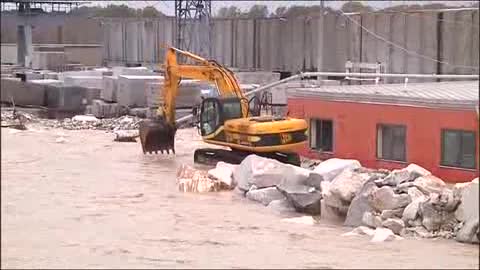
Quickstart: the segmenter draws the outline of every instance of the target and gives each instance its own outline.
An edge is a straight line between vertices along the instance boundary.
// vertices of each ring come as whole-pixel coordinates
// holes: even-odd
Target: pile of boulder
[[[71,118],[65,118],[60,120],[52,119],[45,119],[36,117],[35,115],[24,112],[17,112],[17,114],[24,119],[22,123],[38,123],[44,126],[52,128],[60,128],[68,130],[83,130],[87,129],[94,130],[104,130],[108,131],[125,130],[138,130],[139,124],[143,119],[135,116],[123,116],[116,118],[100,119],[90,115],[77,115]],[[12,111],[2,111],[1,118],[3,122],[9,123],[15,120]]]
[[[322,207],[342,219],[345,226],[358,228],[346,235],[364,234],[373,236],[372,242],[399,239],[406,236],[429,238],[439,237],[454,238],[459,242],[479,243],[479,210],[478,177],[471,182],[449,186],[427,170],[415,164],[410,164],[406,168],[391,171],[383,169],[376,170],[365,168],[356,160],[332,158],[315,165],[309,164],[309,169],[282,163],[272,159],[249,155],[238,166],[219,162],[215,168],[203,174],[204,181],[211,181],[212,188],[203,188],[202,191],[226,190],[235,189],[236,193],[279,212],[297,212],[314,216],[323,216]],[[223,188],[213,188],[214,183],[222,183]],[[184,176],[181,183],[189,182]],[[179,171],[186,170],[183,166]]]

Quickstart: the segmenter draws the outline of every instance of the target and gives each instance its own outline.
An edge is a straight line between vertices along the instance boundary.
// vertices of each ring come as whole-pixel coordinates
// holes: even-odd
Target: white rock
[[[478,177],[471,182],[464,184],[461,190],[460,194],[461,198],[461,202],[455,213],[456,220],[463,221],[475,219],[479,220],[479,188]]]
[[[345,169],[332,180],[329,188],[330,192],[333,196],[337,196],[340,199],[347,202],[351,202],[355,196],[360,190],[365,183],[371,176],[367,173],[360,173],[356,172],[351,169]]]
[[[422,190],[425,190],[431,193],[440,193],[446,186],[446,185],[443,180],[433,175],[426,175],[428,176],[419,177],[414,181],[414,185]]]
[[[411,220],[415,220],[419,214],[420,204],[425,201],[426,201],[427,197],[423,196],[416,199],[406,206],[403,212],[402,219],[405,222],[407,222]]]
[[[311,216],[301,216],[303,217],[285,218],[280,221],[282,221],[292,223],[309,225],[313,225],[317,223],[315,219]]]
[[[362,219],[362,223],[367,226],[372,228],[376,228],[381,226],[382,225],[382,221],[380,217],[370,212],[365,212],[363,215]]]
[[[383,242],[388,241],[392,241],[398,239],[398,240],[402,239],[402,237],[396,236],[390,229],[386,228],[377,228],[374,233],[374,235],[370,241],[370,242],[375,243]]]
[[[57,138],[55,142],[58,143],[64,143],[68,141],[63,137],[58,137],[60,138]]]
[[[120,119],[120,121],[121,124],[126,124],[133,123],[134,121],[134,119],[132,117],[126,116]]]
[[[407,192],[413,202],[416,199],[423,197],[425,197],[425,196],[417,187],[413,186],[413,187],[408,188]]]
[[[380,217],[384,220],[391,218],[398,218],[402,217],[402,215],[404,211],[404,209],[400,208],[399,209],[395,209],[391,210],[392,209],[383,210],[381,213]]]
[[[404,228],[405,227],[405,223],[400,219],[396,218],[389,218],[382,222],[382,226],[389,229],[394,233],[398,235],[399,235]]]
[[[255,185],[260,188],[276,186],[278,184],[283,181],[282,173],[282,169],[285,168],[285,165],[275,160],[266,158],[260,157],[256,155],[249,155],[243,160],[239,166],[235,168],[234,174],[234,178],[237,183],[238,187],[243,190],[250,190],[251,185]]]
[[[413,164],[410,164],[404,169],[410,172],[415,172],[421,175],[422,176],[426,176],[431,175],[431,172],[420,166],[416,164],[412,163]]]
[[[392,188],[388,186],[383,186],[372,193],[372,195],[369,201],[372,207],[379,211],[390,209],[396,209],[404,207],[408,205],[411,201],[409,194],[395,194]]]
[[[462,227],[458,232],[456,236],[456,240],[460,242],[469,243],[479,243],[479,234],[480,236],[479,229],[479,220],[477,219],[470,219],[465,222]]]
[[[333,158],[325,161],[319,164],[313,171],[321,175],[324,181],[331,181],[345,169],[351,169],[360,168],[361,166],[360,162],[356,160],[348,159],[343,159]]]
[[[412,232],[414,235],[415,236],[422,238],[432,238],[436,236],[432,233],[427,231],[424,227],[420,225],[421,226],[410,227],[412,228],[406,228],[406,230]]]
[[[330,195],[330,190],[331,182],[326,181],[322,181],[321,184],[321,190],[322,194],[324,197]]]
[[[209,176],[213,177],[218,180],[233,188],[235,185],[233,177],[233,173],[237,165],[229,164],[221,161],[217,163],[216,168],[212,169],[208,171]]]
[[[114,130],[115,138],[114,140],[117,141],[135,141],[135,138],[139,136],[139,131],[137,130]]]
[[[94,116],[88,115],[77,115],[72,118],[72,121],[81,122],[99,122],[100,120]]]
[[[378,189],[378,188],[373,181],[369,181],[365,183],[361,189],[356,195],[350,204],[346,216],[344,223],[345,226],[351,226],[353,227],[361,225],[362,223],[363,216],[365,212],[370,212],[373,210],[369,202],[369,198],[374,191]]]
[[[250,191],[246,193],[246,197],[251,200],[259,202],[266,206],[270,204],[272,201],[284,199],[285,198],[280,191],[278,191],[276,187],[270,187],[268,188],[264,188]]]
[[[454,210],[458,205],[459,201],[453,197],[452,193],[449,189],[444,189],[442,193],[431,193],[425,202],[420,202],[419,213],[422,218],[422,225],[429,231],[437,231],[441,229],[448,229],[449,226],[452,231],[456,221]]]
[[[289,203],[287,199],[281,199],[279,200],[274,200],[269,203],[267,207],[275,212],[280,213],[291,213],[295,212],[295,208]]]
[[[351,231],[346,233],[342,234],[342,236],[350,236],[365,235],[372,236],[375,234],[375,230],[372,229],[365,226],[360,226],[358,227],[357,227]]]
[[[189,166],[185,165],[181,165],[177,171],[177,176],[176,183],[179,190],[183,192],[195,192],[199,193],[220,191],[226,189],[225,185],[222,182],[209,178],[207,172],[195,169]]]

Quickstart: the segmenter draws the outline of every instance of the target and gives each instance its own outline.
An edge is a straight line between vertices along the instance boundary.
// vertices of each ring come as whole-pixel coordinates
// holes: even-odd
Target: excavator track
[[[253,154],[264,157],[274,159],[283,163],[300,166],[300,156],[296,153],[282,153],[278,152],[270,153],[258,153],[242,151],[210,148],[203,148],[201,149],[196,149],[194,153],[194,162],[200,164],[206,165],[215,166],[217,162],[221,161],[232,164],[239,164],[249,155]]]

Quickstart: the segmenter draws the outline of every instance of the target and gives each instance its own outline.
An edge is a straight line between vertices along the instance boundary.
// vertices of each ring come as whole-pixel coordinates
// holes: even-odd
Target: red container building
[[[479,115],[478,111],[479,93],[479,81],[397,84],[330,86],[288,89],[288,108],[290,116],[307,119],[309,126],[309,143],[299,150],[300,154],[310,158],[327,159],[333,157],[358,159],[364,167],[394,169],[404,167],[413,162],[429,170],[435,175],[447,182],[467,182],[479,176]]]

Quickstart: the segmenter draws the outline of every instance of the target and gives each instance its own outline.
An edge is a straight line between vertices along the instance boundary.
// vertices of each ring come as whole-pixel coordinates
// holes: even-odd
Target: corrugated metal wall
[[[382,13],[353,15],[348,18],[338,13],[329,13],[324,16],[323,51],[323,64],[320,69],[324,71],[344,71],[345,62],[349,60],[357,62],[385,62],[387,72],[398,73],[446,73],[467,74],[478,73],[478,70],[457,67],[453,65],[473,66],[479,67],[479,46],[478,23],[479,11],[475,11],[451,11],[442,13],[443,19],[436,12],[426,13]],[[318,64],[319,38],[321,34],[320,17],[299,17],[285,20],[275,19],[214,19],[212,25],[212,56],[222,64],[244,70],[269,70],[297,72],[303,70],[316,70]],[[58,39],[58,24],[64,21],[63,32],[64,43],[89,43],[96,38],[97,42],[104,44],[104,59],[110,62],[140,62],[146,64],[160,63],[164,60],[163,44],[174,45],[175,37],[175,21],[172,17],[153,20],[105,19],[100,23],[92,19],[82,21],[77,17],[57,19],[45,25],[43,21],[49,18],[37,19],[33,38],[35,43],[49,43],[47,37],[53,40]],[[2,15],[2,42],[12,36],[7,33],[15,30],[11,23],[5,23]],[[372,35],[353,22],[353,20],[377,35]],[[439,64],[431,59],[439,59],[452,65]],[[385,40],[393,42],[394,46]],[[193,44],[193,49],[199,45]]]
[[[328,13],[324,18],[323,65],[320,69],[324,71],[343,71],[347,60],[358,62],[381,62],[385,64],[387,72],[398,73],[447,73],[466,74],[479,73],[472,69],[456,67],[449,64],[478,67],[478,11],[443,12],[443,19],[438,17],[438,13],[381,13],[350,16],[350,20],[339,13]],[[320,18],[301,17],[286,20],[274,19],[217,19],[213,21],[212,49],[213,57],[222,64],[244,70],[271,70],[295,72],[309,70],[316,70],[319,45],[320,25]],[[126,50],[131,57],[122,58],[122,61],[156,62],[161,59],[164,52],[161,48],[154,53],[145,53],[159,47],[157,43],[166,41],[174,45],[174,20],[158,20],[155,25],[162,36],[157,42],[149,36],[151,31],[145,22],[113,21],[104,25],[105,30],[118,28],[119,23],[126,29],[122,38],[128,41]],[[124,46],[125,42],[116,41],[111,43],[105,50],[115,52],[120,50],[116,47]],[[143,44],[143,51],[136,47],[134,40]],[[107,52],[106,59],[118,61],[120,58],[111,58]],[[440,59],[448,64],[438,64],[434,59]],[[368,30],[363,29],[352,21],[354,20]],[[145,43],[154,43],[150,47]],[[134,33],[130,33],[134,29],[138,30]]]

